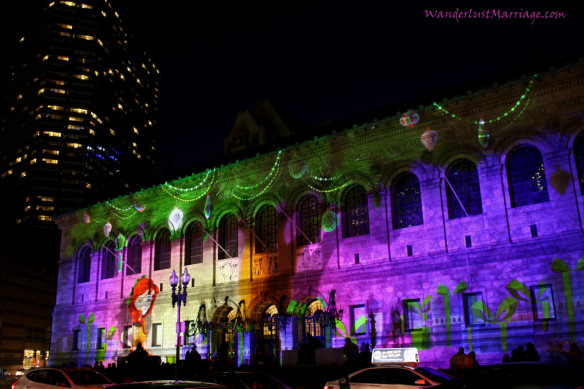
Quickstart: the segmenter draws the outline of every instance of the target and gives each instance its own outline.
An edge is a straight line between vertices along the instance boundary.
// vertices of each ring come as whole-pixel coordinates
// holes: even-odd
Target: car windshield
[[[77,385],[97,385],[110,384],[112,383],[108,378],[101,374],[95,371],[89,370],[71,370],[66,372],[67,374],[73,382]]]
[[[430,368],[424,367],[417,367],[415,370],[426,377],[433,381],[438,383],[442,383],[447,381],[451,379],[452,377],[438,370]]]

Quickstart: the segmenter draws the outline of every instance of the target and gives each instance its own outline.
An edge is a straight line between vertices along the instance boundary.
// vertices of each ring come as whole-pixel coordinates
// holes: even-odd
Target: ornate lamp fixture
[[[330,327],[334,328],[336,324],[336,320],[341,321],[343,316],[343,309],[337,310],[336,306],[335,295],[336,291],[334,289],[330,292],[329,301],[327,307],[325,311],[316,311],[315,315],[323,327]]]

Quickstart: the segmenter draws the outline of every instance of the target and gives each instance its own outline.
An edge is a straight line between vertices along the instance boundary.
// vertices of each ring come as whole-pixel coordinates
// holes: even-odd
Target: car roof
[[[167,387],[172,388],[225,388],[225,386],[219,384],[201,381],[161,380],[152,380],[150,381],[144,381],[116,384],[107,387],[110,388],[154,388],[158,387],[165,388]]]

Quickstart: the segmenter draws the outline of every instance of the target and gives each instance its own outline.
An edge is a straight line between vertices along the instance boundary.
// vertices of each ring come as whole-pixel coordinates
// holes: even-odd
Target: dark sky
[[[528,58],[528,30],[542,59],[584,52],[584,8],[579,1],[533,1],[471,2],[467,1],[325,0],[222,1],[168,0],[152,2],[141,0],[111,0],[126,26],[159,66],[162,76],[160,104],[159,172],[168,171],[168,155],[172,155],[170,170],[174,171],[221,156],[223,152],[223,140],[228,134],[239,111],[249,109],[268,98],[276,108],[287,112],[312,125],[350,116],[466,81],[525,64]],[[558,20],[542,19],[433,19],[425,16],[425,10],[457,11],[463,11],[550,11],[562,11],[567,18]],[[12,18],[3,10],[2,22]]]

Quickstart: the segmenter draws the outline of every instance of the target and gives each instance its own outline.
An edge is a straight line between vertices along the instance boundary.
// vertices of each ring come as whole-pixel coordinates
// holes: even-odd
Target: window
[[[403,301],[403,306],[405,329],[407,331],[412,331],[424,327],[423,317],[422,312],[420,305],[420,299],[407,299]]]
[[[78,255],[78,272],[77,283],[84,283],[90,281],[91,267],[91,252],[90,248],[86,246],[81,249]]]
[[[106,243],[102,252],[102,260],[101,275],[101,279],[109,279],[114,277],[115,273],[116,256],[114,254],[114,244],[111,240],[110,242]]]
[[[105,328],[98,328],[97,337],[97,342],[96,346],[98,350],[102,350],[105,349],[106,339],[105,332]]]
[[[27,342],[42,343],[45,341],[45,331],[43,328],[33,327],[28,327],[27,326],[25,336],[26,334],[26,338],[25,338]]]
[[[200,223],[196,222],[190,224],[187,230],[185,238],[185,265],[197,264],[203,262],[203,232]]]
[[[266,246],[272,252],[277,252],[278,248],[278,234],[276,210],[273,206],[267,206],[262,207],[258,212],[256,216],[256,227],[255,232],[257,236],[255,240],[255,253],[262,253],[267,251]]]
[[[418,178],[413,174],[409,173],[405,173],[398,178],[392,188],[392,205],[393,225],[394,229],[409,227],[423,224],[422,209],[420,189]]]
[[[238,220],[235,214],[224,215],[219,224],[219,244],[227,251],[228,255],[223,250],[219,249],[218,255],[218,259],[225,259],[229,257],[238,257]]]
[[[511,205],[513,208],[545,202],[549,200],[543,161],[541,154],[535,147],[529,146],[524,146],[514,150],[510,155],[507,163],[511,201]]]
[[[468,160],[459,160],[450,167],[446,175],[446,188],[449,219],[454,219],[464,217],[467,215],[475,215],[482,214],[482,205],[478,174],[477,169],[474,163]]]
[[[77,351],[75,350],[80,350],[81,346],[81,341],[80,330],[76,329],[77,330],[73,330],[72,343],[72,350]]]
[[[358,335],[362,335],[366,334],[366,327],[368,320],[365,305],[359,305],[350,306],[350,336]]]
[[[129,275],[134,274],[141,273],[142,251],[142,240],[140,235],[133,235],[129,240],[127,250],[127,259],[126,274]]]
[[[162,324],[160,323],[154,323],[156,324],[152,324],[152,347],[158,347],[162,346]]]
[[[132,344],[131,340],[130,339],[130,334],[132,330],[132,326],[125,326],[123,329],[123,333],[122,340],[123,342],[122,347],[126,349],[131,348]]]
[[[367,194],[365,190],[362,186],[354,186],[346,192],[344,200],[343,219],[343,238],[355,237],[369,234],[369,216]]]
[[[552,286],[547,284],[542,284],[530,287],[531,293],[531,297],[534,319],[534,321],[539,321],[554,320],[556,317],[553,296]]]
[[[305,329],[304,333],[309,334],[314,338],[320,341],[323,346],[325,343],[325,328],[321,322],[321,317],[324,312],[324,306],[321,301],[317,299],[310,303],[306,310],[304,318]]]
[[[580,188],[580,193],[584,195],[584,136],[580,136],[577,140],[574,145],[574,153],[577,171]]]
[[[463,302],[464,306],[465,322],[467,327],[477,325],[481,325],[485,324],[485,322],[482,314],[477,316],[477,312],[481,312],[481,309],[477,303],[478,301],[482,301],[482,292],[476,292],[474,293],[467,293],[463,294]]]
[[[156,238],[155,243],[155,251],[154,266],[154,270],[159,270],[166,269],[170,268],[171,251],[170,238],[170,232],[168,229],[164,229],[159,232]]]
[[[320,243],[321,219],[319,211],[319,201],[317,197],[312,195],[304,198],[299,207],[299,226],[303,234],[297,233],[297,246],[304,246],[313,243]],[[307,236],[311,243],[306,238]]]

